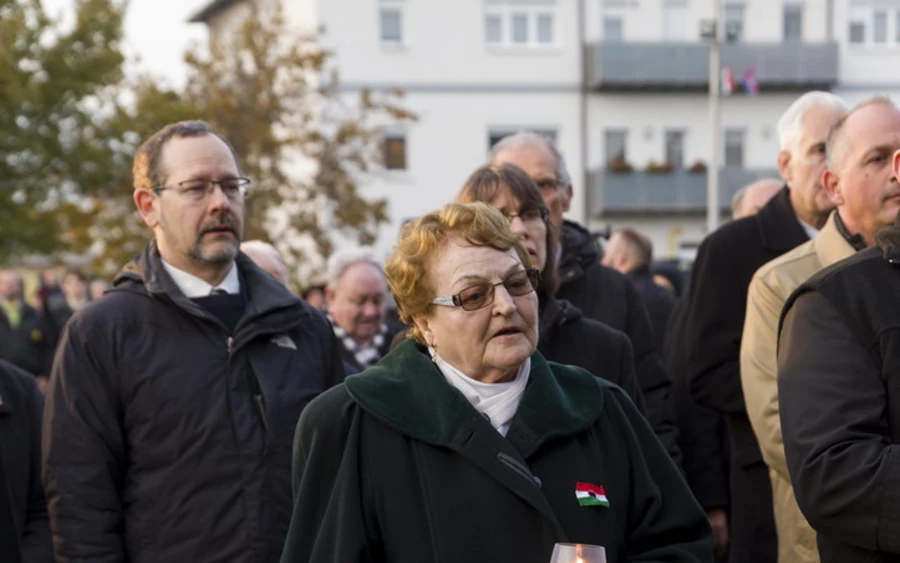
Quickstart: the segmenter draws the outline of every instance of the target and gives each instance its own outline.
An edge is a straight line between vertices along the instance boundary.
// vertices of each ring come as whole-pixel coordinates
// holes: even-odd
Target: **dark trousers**
[[[762,462],[755,462],[741,467],[732,460],[730,473],[731,483],[731,513],[729,563],[777,563],[777,534],[775,528],[771,485],[767,466]]]

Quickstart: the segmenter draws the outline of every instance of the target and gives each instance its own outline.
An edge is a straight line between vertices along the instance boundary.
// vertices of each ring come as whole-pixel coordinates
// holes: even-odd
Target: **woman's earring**
[[[431,349],[431,360],[433,363],[437,363],[438,356],[436,347],[432,346]]]

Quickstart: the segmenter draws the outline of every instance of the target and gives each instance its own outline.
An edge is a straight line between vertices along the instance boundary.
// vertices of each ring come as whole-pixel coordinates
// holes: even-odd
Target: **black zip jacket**
[[[635,286],[626,276],[599,263],[600,255],[588,231],[575,223],[566,221],[561,230],[561,236],[563,248],[560,266],[561,286],[555,297],[567,300],[589,318],[597,320],[629,336],[634,353],[637,379],[642,391],[649,421],[656,434],[677,464],[681,463],[681,453],[677,444],[677,431],[669,399],[671,382],[662,365],[661,352],[654,348],[655,339],[647,311]]]
[[[245,300],[244,312],[231,335],[220,320],[181,293],[163,267],[154,243],[120,273],[111,292],[74,315],[62,334],[48,392],[44,426],[44,478],[57,562],[277,562],[290,518],[290,469],[293,432],[302,409],[312,398],[344,377],[334,333],[324,316],[296,298],[241,253],[236,260]]]
[[[592,319],[585,318],[579,310],[567,301],[550,296],[541,298],[539,318],[539,335],[538,350],[550,361],[582,367],[597,377],[614,383],[623,389],[642,413],[646,416],[643,398],[635,376],[633,351],[627,335]]]

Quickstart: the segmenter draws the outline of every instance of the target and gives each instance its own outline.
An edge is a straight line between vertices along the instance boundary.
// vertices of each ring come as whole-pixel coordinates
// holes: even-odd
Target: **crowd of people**
[[[808,92],[790,104],[778,123],[780,180],[766,179],[743,188],[732,201],[732,221],[705,237],[686,285],[653,269],[653,243],[636,229],[618,229],[601,248],[584,227],[565,218],[575,189],[562,155],[548,139],[526,131],[502,139],[447,204],[405,225],[386,262],[364,249],[346,247],[329,256],[327,271],[298,297],[289,292],[287,269],[274,247],[262,241],[242,241],[245,200],[252,188],[229,141],[199,120],[171,124],[144,141],[134,157],[134,204],[153,235],[142,254],[124,266],[109,287],[91,284],[76,270],[42,284],[36,309],[24,303],[21,278],[11,270],[0,271],[0,562],[20,563],[195,561],[298,562],[548,561],[556,543],[602,545],[609,562],[667,561],[792,562],[900,561],[899,409],[895,368],[900,308],[892,298],[900,273],[900,110],[887,98],[872,98],[852,108],[830,92]]]

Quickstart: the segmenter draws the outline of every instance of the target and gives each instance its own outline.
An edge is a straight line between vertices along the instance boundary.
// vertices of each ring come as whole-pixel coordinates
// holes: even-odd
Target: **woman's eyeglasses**
[[[461,307],[467,311],[474,311],[485,307],[493,303],[496,286],[503,285],[508,293],[514,297],[523,296],[536,290],[541,280],[540,272],[536,269],[528,269],[513,274],[495,284],[486,282],[467,287],[457,294],[449,296],[436,297],[430,302],[434,304],[452,307]]]

